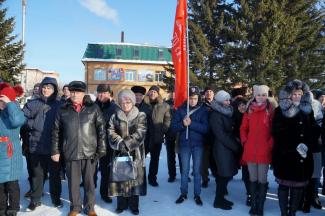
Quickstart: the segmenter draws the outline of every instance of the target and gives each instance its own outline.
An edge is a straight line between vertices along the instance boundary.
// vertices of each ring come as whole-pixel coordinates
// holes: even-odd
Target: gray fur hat
[[[128,89],[125,89],[121,90],[118,94],[118,103],[120,103],[123,99],[127,98],[131,100],[133,105],[135,105],[136,101],[135,94],[133,93],[134,92]]]
[[[308,85],[302,81],[295,79],[297,80],[290,81],[287,83],[279,93],[279,105],[282,111],[285,112],[290,112],[290,111],[293,107],[293,103],[291,99],[292,93],[297,90],[301,90],[303,93],[303,95],[300,102],[299,109],[308,114],[312,111],[312,105],[311,107],[313,97]],[[285,114],[290,117],[292,115],[289,113]]]

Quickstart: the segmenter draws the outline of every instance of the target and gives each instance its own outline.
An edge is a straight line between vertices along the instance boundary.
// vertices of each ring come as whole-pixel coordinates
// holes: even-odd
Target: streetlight
[[[22,40],[23,48],[23,52],[24,54],[25,42],[25,28],[26,12],[26,8],[27,0],[22,0]],[[27,71],[25,68],[25,91],[27,91]],[[23,80],[20,81],[23,82]],[[22,63],[23,65],[23,62]]]

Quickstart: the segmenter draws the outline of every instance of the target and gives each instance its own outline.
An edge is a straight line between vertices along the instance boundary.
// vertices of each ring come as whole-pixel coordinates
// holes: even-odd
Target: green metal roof
[[[105,44],[88,44],[88,45],[84,54],[82,61],[111,61],[135,62],[160,63],[158,62],[164,63],[172,61],[171,55],[170,48],[154,46],[136,44],[122,43],[109,43]]]

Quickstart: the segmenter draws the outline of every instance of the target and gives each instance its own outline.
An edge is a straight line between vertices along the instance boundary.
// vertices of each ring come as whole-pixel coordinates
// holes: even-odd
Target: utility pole
[[[26,13],[26,6],[27,0],[22,0],[22,40],[23,48],[23,52],[24,54],[25,46],[25,29]],[[24,79],[25,83],[24,83],[25,85],[25,91],[27,91],[27,71],[25,68],[25,81]],[[21,80],[21,85],[23,81],[24,80]],[[23,62],[22,63],[23,65]]]

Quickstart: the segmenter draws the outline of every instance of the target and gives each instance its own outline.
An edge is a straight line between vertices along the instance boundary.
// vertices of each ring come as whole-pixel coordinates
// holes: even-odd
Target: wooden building
[[[88,44],[82,60],[85,67],[85,80],[88,87],[88,93],[92,93],[95,94],[97,85],[101,83],[106,83],[110,85],[115,95],[122,89],[126,88],[130,89],[132,86],[137,85],[143,86],[148,90],[152,85],[156,85],[160,86],[164,85],[162,79],[166,72],[165,66],[172,62],[170,48],[164,47],[144,45],[142,44],[120,43],[99,43],[95,44]],[[160,92],[164,98],[167,94],[162,88]]]

